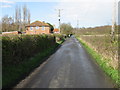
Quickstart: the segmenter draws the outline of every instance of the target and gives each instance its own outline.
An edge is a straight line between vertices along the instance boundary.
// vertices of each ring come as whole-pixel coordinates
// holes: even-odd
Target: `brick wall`
[[[50,32],[50,28],[49,27],[45,27],[43,31],[41,26],[40,28],[39,26],[39,29],[36,29],[36,27],[33,27],[31,31],[29,26],[26,31],[26,34],[40,34],[44,33],[45,34],[49,34]]]
[[[3,35],[12,34],[18,34],[18,31],[14,31],[10,32],[2,32]]]

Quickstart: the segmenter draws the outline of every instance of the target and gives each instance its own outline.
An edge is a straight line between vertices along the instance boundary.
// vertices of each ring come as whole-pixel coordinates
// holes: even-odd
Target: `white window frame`
[[[30,27],[30,30],[33,30],[33,27]]]
[[[42,26],[42,30],[45,30],[45,26]]]
[[[39,26],[36,26],[36,29],[39,29]]]

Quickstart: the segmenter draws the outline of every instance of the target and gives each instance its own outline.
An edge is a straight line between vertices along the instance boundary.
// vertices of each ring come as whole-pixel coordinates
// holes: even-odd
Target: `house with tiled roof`
[[[57,28],[56,27],[53,31],[53,33],[60,33],[59,29]]]
[[[48,24],[44,22],[38,21],[36,21],[32,23],[24,27],[26,27],[26,34],[49,34],[50,32],[50,28],[49,24]]]

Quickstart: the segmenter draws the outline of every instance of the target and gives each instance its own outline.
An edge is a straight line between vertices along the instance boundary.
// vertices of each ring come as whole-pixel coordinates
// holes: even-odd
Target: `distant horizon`
[[[61,23],[70,23],[74,28],[79,27],[79,28],[86,27],[84,28],[93,27],[97,27],[101,26],[112,25],[112,18],[113,0],[109,0],[108,2],[105,2],[101,0],[100,2],[98,1],[99,2],[92,0],[88,1],[87,3],[79,0],[81,2],[75,2],[77,0],[75,0],[72,2],[70,2],[66,0],[68,2],[64,2],[64,0],[61,0],[61,2],[15,2],[15,0],[12,0],[8,2],[3,2],[7,0],[2,0],[1,2],[2,2],[0,10],[2,14],[0,17],[1,18],[6,15],[13,17],[14,17],[15,9],[16,5],[21,6],[25,4],[27,5],[28,9],[30,9],[31,15],[31,22],[38,21],[36,20],[43,21],[50,23],[55,26],[57,28],[59,24],[58,21],[58,11],[54,10],[57,9],[64,9],[61,12]],[[119,23],[119,20],[117,20],[118,16],[116,16],[116,22]],[[116,12],[116,15],[120,14],[118,13]],[[79,23],[77,22],[79,19]],[[77,25],[78,24],[80,25]]]

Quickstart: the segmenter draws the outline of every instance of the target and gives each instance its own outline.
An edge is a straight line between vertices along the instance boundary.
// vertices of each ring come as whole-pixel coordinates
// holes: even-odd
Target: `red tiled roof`
[[[54,32],[59,32],[59,28],[58,30],[57,28],[52,31]]]
[[[32,23],[26,26],[26,27],[33,26],[33,27],[36,26],[48,26],[49,28],[49,25],[47,23],[39,21],[36,21]]]

